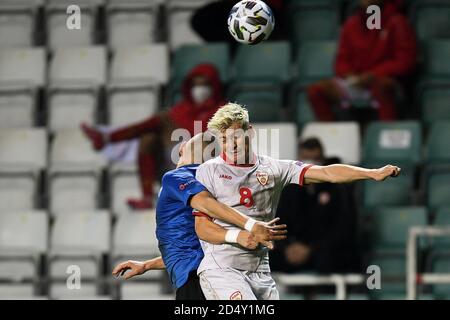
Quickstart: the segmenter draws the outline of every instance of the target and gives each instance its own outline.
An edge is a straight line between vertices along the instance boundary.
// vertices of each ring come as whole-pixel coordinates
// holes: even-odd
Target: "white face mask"
[[[200,104],[204,102],[211,97],[212,93],[212,89],[210,86],[206,85],[197,85],[192,87],[191,91],[191,95],[193,100],[196,104]]]

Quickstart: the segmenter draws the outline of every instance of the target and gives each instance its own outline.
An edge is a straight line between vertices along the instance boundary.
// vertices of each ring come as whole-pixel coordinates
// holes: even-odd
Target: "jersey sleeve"
[[[300,161],[282,160],[278,160],[278,164],[281,170],[281,178],[283,186],[290,184],[297,184],[301,186],[304,185],[304,178],[305,174],[309,168],[313,166],[313,164],[308,164]]]
[[[201,184],[205,186],[208,191],[215,197],[215,191],[213,181],[213,166],[209,164],[203,164],[198,167],[196,173],[196,178]]]
[[[169,194],[172,199],[183,202],[184,205],[189,205],[191,197],[201,192],[206,190],[205,186],[204,186],[191,175],[174,174],[164,175],[163,184],[164,188],[167,188]]]

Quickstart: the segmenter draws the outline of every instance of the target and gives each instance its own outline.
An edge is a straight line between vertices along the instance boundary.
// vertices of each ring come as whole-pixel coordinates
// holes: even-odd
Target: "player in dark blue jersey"
[[[215,200],[202,184],[195,179],[196,170],[199,164],[194,163],[208,160],[203,158],[205,148],[210,144],[211,138],[205,137],[206,134],[198,134],[180,149],[180,159],[176,169],[168,172],[163,176],[162,185],[156,210],[157,227],[156,232],[162,256],[145,262],[129,261],[119,264],[113,271],[114,276],[123,275],[127,279],[153,269],[162,269],[166,268],[173,286],[176,290],[177,299],[200,299],[204,297],[195,272],[204,255],[195,228],[195,219],[192,213],[192,208],[196,209],[198,214],[227,221],[243,229],[239,232],[229,231],[210,221],[202,224],[202,230],[198,233],[203,240],[213,243],[236,243],[248,249],[255,249],[260,243],[270,247],[272,240],[280,240],[285,238],[285,225],[275,226],[276,220],[266,223],[258,222]],[[201,155],[194,153],[198,150],[201,151]]]

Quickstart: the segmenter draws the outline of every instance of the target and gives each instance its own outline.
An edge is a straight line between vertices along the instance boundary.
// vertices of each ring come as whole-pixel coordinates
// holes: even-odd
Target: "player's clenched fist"
[[[135,276],[143,274],[146,270],[144,262],[128,260],[128,261],[120,263],[114,269],[112,273],[114,275],[117,277],[120,276],[124,276],[124,279],[129,279]],[[129,270],[131,271],[126,274],[124,273]]]
[[[259,243],[257,242],[255,236],[247,231],[243,230],[241,231],[240,231],[238,236],[237,239],[237,243],[241,246],[247,249],[252,250],[256,249]]]
[[[373,179],[377,181],[383,181],[388,177],[396,177],[400,174],[401,168],[391,165],[387,165],[381,168],[377,169],[374,170],[374,172]]]

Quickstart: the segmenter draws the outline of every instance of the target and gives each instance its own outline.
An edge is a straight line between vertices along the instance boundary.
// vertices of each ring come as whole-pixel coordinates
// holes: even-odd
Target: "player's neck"
[[[256,161],[256,156],[253,152],[252,155],[253,156],[247,157],[241,161],[238,160],[240,159],[235,159],[233,160],[227,157],[226,153],[224,152],[222,152],[220,156],[226,163],[233,166],[244,167],[251,167],[255,165]]]

